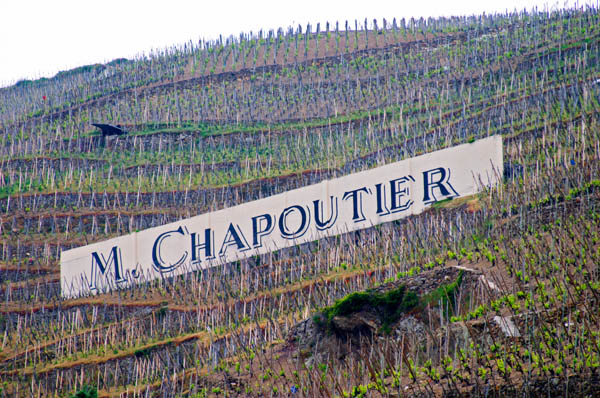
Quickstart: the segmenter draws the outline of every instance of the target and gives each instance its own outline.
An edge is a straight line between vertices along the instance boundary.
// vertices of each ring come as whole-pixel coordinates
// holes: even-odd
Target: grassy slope
[[[47,109],[6,101],[16,112],[2,112],[0,210],[1,248],[0,374],[6,396],[54,392],[63,396],[87,383],[98,387],[102,396],[115,396],[125,391],[146,391],[173,396],[179,393],[286,394],[292,384],[311,395],[342,395],[367,390],[376,396],[407,385],[412,393],[464,392],[480,386],[520,386],[523,381],[591,375],[597,367],[598,297],[598,146],[598,13],[590,11],[551,16],[498,17],[497,24],[451,23],[425,35],[407,31],[350,35],[346,52],[345,33],[319,41],[319,53],[314,35],[295,56],[293,36],[288,57],[282,49],[271,64],[274,49],[256,41],[245,45],[258,47],[255,67],[248,52],[245,66],[223,47],[163,61],[181,72],[174,76],[157,60],[151,75],[144,66],[121,66],[126,83],[93,83],[107,88],[97,94],[81,92],[66,75],[56,87],[47,82],[18,93],[23,102],[45,90],[61,98],[61,86],[75,97],[56,101]],[[61,248],[77,246],[222,207],[220,191],[230,188],[234,202],[227,205],[496,133],[505,136],[505,159],[515,171],[498,190],[472,198],[440,204],[420,216],[350,236],[343,236],[197,275],[150,283],[138,288],[90,298],[63,300],[58,297],[58,253]],[[302,355],[292,356],[281,342],[291,325],[346,294],[387,282],[418,278],[419,273],[459,264],[482,269],[502,289],[494,295],[469,299],[443,322],[483,331],[470,334],[473,345],[446,348],[447,358],[422,353],[439,326],[431,324],[425,345],[407,346],[407,356],[378,369],[379,361],[336,362],[304,368]],[[100,148],[88,125],[93,120],[122,121],[134,133]],[[496,314],[516,318],[526,338],[515,341],[487,326]],[[214,359],[225,343],[252,349]],[[173,194],[198,194],[191,206],[180,207]],[[477,339],[483,334],[494,335],[494,344]],[[395,351],[378,353],[385,359]]]

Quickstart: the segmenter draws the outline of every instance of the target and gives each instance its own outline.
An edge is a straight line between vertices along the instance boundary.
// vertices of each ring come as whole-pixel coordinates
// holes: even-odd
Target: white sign
[[[63,297],[71,297],[129,286],[140,280],[174,276],[189,271],[207,268],[326,237],[366,228],[420,213],[432,203],[441,200],[474,194],[486,187],[493,187],[501,180],[503,171],[502,136],[492,136],[475,142],[446,149],[305,187],[244,204],[62,252],[61,257],[61,289]]]

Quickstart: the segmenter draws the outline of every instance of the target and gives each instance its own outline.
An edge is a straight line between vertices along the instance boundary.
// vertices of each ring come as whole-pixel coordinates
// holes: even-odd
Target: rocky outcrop
[[[469,337],[467,328],[460,323],[450,323],[440,324],[439,317],[432,319],[431,312],[439,314],[438,302],[449,299],[434,295],[444,286],[456,285],[456,289],[470,290],[481,284],[480,273],[463,267],[450,267],[426,272],[403,280],[378,286],[365,292],[361,292],[347,303],[342,304],[343,309],[333,310],[334,306],[300,322],[291,329],[287,337],[287,343],[303,356],[307,365],[315,361],[321,362],[328,357],[342,358],[358,348],[366,341],[375,341],[383,337],[390,337],[410,345],[422,344],[428,331],[435,330],[432,341],[444,341],[449,338],[460,346],[467,345]],[[406,309],[398,314],[395,310],[393,298],[398,297],[398,306],[405,305]],[[406,304],[405,297],[418,298],[417,302]],[[372,294],[375,299],[370,298],[364,294]],[[339,307],[343,299],[336,302]]]
[[[364,310],[352,314],[348,316],[336,316],[332,318],[332,323],[336,331],[347,333],[354,333],[358,331],[376,331],[381,327],[381,323],[378,318],[372,311]]]

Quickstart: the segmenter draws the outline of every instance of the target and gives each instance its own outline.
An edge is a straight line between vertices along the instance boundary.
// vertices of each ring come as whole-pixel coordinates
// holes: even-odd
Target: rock
[[[337,316],[332,319],[332,322],[335,329],[342,332],[351,333],[358,332],[367,328],[376,331],[381,327],[378,319],[373,313],[365,311],[360,311],[347,316]]]
[[[310,356],[312,357],[307,358],[304,363],[306,368],[310,368],[315,362],[315,356]]]
[[[295,325],[289,332],[287,338],[288,342],[296,342],[301,349],[305,349],[313,347],[317,338],[317,336],[320,332],[317,325],[315,323],[312,318],[308,318]]]
[[[423,323],[418,320],[413,316],[407,316],[398,322],[395,328],[395,333],[399,335],[406,334],[421,334],[421,335],[425,333],[425,329]]]
[[[352,307],[357,312],[336,312],[349,315],[335,315],[329,324],[321,312],[298,323],[289,330],[287,340],[293,351],[297,353],[297,358],[308,366],[325,362],[331,357],[342,358],[348,355],[359,352],[362,344],[376,343],[386,338],[389,331],[395,335],[397,340],[401,340],[408,346],[416,347],[423,344],[428,333],[427,312],[417,307],[401,314],[393,321],[382,316],[380,308],[368,302],[363,303],[359,299]],[[442,285],[456,280],[462,271],[461,289],[468,291],[479,286],[481,272],[461,267],[449,267],[425,272],[402,280],[383,284],[368,291],[382,294],[403,285],[409,291],[421,296],[428,294]],[[469,331],[464,324],[435,325],[430,348],[437,353],[447,340],[451,346],[466,347],[470,341]]]
[[[510,317],[506,317],[494,316],[493,320],[500,328],[506,337],[520,337],[521,335],[518,329]]]

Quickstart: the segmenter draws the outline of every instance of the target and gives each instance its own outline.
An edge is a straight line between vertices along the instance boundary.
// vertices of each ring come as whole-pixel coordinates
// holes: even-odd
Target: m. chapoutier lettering
[[[99,292],[134,284],[145,273],[146,279],[173,275],[214,266],[322,238],[369,227],[422,212],[432,202],[473,194],[497,184],[502,173],[502,142],[500,136],[493,136],[476,142],[446,149],[298,189],[200,216],[62,252],[61,257],[62,296],[69,297]]]

